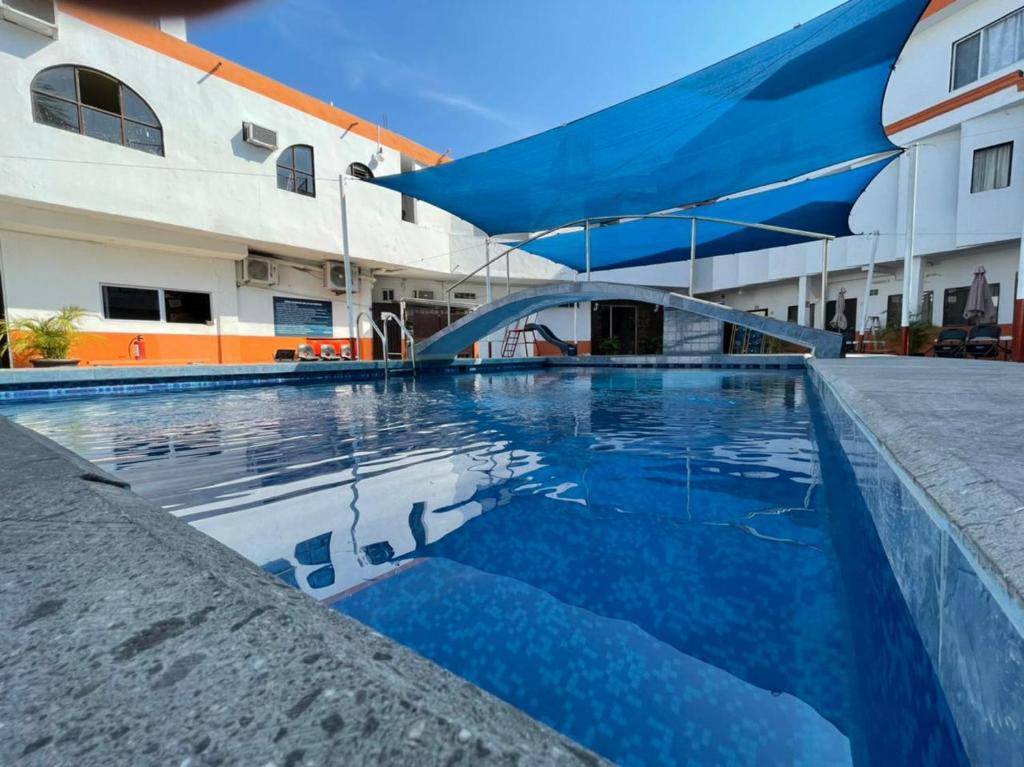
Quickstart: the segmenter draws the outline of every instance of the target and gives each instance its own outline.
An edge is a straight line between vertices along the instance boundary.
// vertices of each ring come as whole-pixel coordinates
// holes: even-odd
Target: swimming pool
[[[803,373],[577,369],[430,377],[390,383],[287,386],[20,404],[0,409],[131,482],[135,490],[325,603],[374,627],[621,764],[967,764],[947,704],[839,447],[817,409]]]

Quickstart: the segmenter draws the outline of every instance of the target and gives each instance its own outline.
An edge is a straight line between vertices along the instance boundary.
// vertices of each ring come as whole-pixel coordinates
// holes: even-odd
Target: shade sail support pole
[[[591,282],[591,223],[589,219],[587,219],[584,224],[585,240],[585,260],[586,280]]]
[[[493,290],[491,276],[491,265],[489,260],[490,254],[491,238],[487,238],[485,242],[485,290],[486,302],[489,303],[493,301]]]
[[[346,284],[345,296],[348,325],[348,331],[353,359],[357,360],[361,359],[358,324],[355,318],[355,311],[352,298],[353,272],[350,255],[347,201],[345,183],[345,176],[341,174],[339,178],[342,240],[342,249],[343,265]]]
[[[820,310],[815,317],[817,329],[825,330],[827,321],[826,315],[827,311],[828,273],[829,266],[828,262],[829,256],[829,240],[823,240],[822,263]]]
[[[915,143],[913,149],[912,157],[913,167],[911,178],[910,199],[910,208],[907,229],[906,247],[904,259],[901,317],[901,354],[908,355],[910,351],[909,327],[911,322],[912,308],[912,299],[916,222],[918,175],[920,143]]]
[[[695,266],[697,251],[697,226],[698,222],[696,218],[691,218],[691,241],[689,265],[689,278],[688,293],[691,298],[695,295]]]

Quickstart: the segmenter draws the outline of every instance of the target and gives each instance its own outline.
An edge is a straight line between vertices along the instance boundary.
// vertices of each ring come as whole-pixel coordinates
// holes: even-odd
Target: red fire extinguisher
[[[129,345],[129,352],[132,359],[137,360],[145,359],[146,353],[144,337],[142,335],[138,335],[133,338]]]

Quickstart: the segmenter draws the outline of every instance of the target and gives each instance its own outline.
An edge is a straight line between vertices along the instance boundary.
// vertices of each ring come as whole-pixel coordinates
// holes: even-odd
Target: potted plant
[[[75,306],[65,306],[56,314],[45,319],[0,320],[0,353],[6,353],[9,348],[17,356],[31,356],[30,363],[35,367],[76,366],[80,360],[68,358],[69,352],[80,335],[77,325],[78,321],[87,313],[83,308]]]
[[[908,350],[910,355],[917,356],[923,355],[931,346],[939,329],[935,327],[929,322],[919,316],[914,315],[908,328]],[[884,329],[882,336],[885,342],[887,351],[891,353],[898,353],[901,346],[902,330],[897,324]]]
[[[603,355],[616,355],[621,351],[622,345],[621,341],[617,336],[612,336],[601,340],[599,344],[599,353]]]

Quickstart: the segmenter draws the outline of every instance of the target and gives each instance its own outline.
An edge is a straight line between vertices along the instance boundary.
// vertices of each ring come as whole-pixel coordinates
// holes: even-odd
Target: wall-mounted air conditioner
[[[243,140],[252,145],[271,151],[277,149],[277,135],[275,131],[258,125],[251,122],[243,122]]]
[[[5,20],[51,38],[57,39],[57,29],[55,5],[54,0],[0,0],[0,15]]]
[[[338,293],[348,292],[348,286],[346,280],[344,262],[330,261],[324,264],[324,286],[331,291]],[[353,292],[358,292],[358,270],[354,267],[352,268],[353,284]]]
[[[250,256],[240,262],[240,272],[239,281],[244,284],[262,286],[270,286],[278,284],[278,266],[272,260],[265,258]]]

